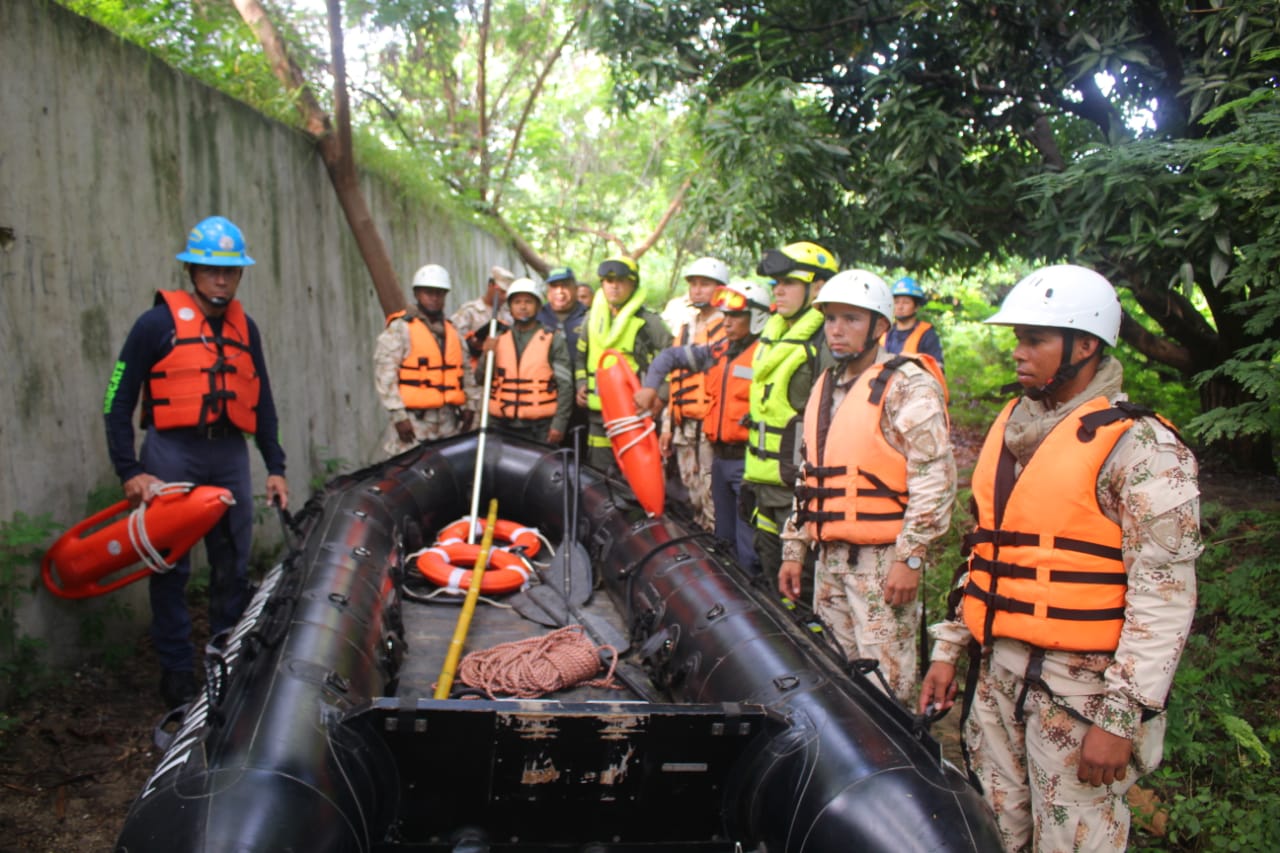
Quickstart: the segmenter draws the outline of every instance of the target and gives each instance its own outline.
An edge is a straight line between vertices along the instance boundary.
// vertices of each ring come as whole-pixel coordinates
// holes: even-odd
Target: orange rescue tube
[[[513,521],[500,519],[495,523],[494,538],[495,544],[501,542],[506,550],[519,550],[526,558],[531,558],[537,554],[541,545],[541,539],[537,529],[521,525]],[[472,517],[466,516],[442,528],[437,535],[437,544],[456,540],[465,542],[468,537],[468,527]],[[484,519],[474,522],[475,537],[483,535]]]
[[[219,487],[170,484],[147,504],[130,511],[128,501],[122,501],[76,524],[62,535],[46,553],[42,562],[42,574],[45,586],[61,598],[80,599],[111,592],[155,572],[167,572],[219,521],[234,501],[229,490]],[[117,574],[139,562],[147,564],[123,577]]]
[[[603,421],[618,465],[641,505],[652,516],[661,515],[665,501],[665,480],[655,425],[650,414],[637,414],[634,397],[640,386],[637,376],[620,353],[612,349],[602,352],[596,375],[596,384],[601,403]]]
[[[451,593],[460,594],[470,588],[473,568],[480,551],[480,545],[455,541],[444,543],[438,543],[414,555],[414,561],[419,572],[431,582]],[[481,582],[481,592],[485,594],[500,594],[517,591],[529,581],[530,570],[519,554],[494,548],[490,552],[488,565],[485,569]]]

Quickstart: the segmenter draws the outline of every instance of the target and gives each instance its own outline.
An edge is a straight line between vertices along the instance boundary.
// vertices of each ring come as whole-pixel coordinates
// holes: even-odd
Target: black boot
[[[160,690],[162,697],[168,708],[175,708],[189,703],[196,697],[196,686],[193,672],[165,670],[162,674],[160,682]]]

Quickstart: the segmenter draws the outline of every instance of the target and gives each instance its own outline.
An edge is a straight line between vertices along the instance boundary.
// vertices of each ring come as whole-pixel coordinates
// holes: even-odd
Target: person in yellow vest
[[[669,457],[674,446],[680,479],[688,493],[696,522],[706,530],[715,530],[715,508],[711,491],[712,451],[703,434],[703,420],[710,405],[710,396],[705,386],[704,373],[679,366],[670,375],[670,401],[664,412],[660,447],[664,458]],[[715,292],[729,283],[728,265],[716,258],[703,257],[694,261],[684,272],[688,288],[687,300],[674,336],[674,346],[695,346],[713,344],[723,336],[722,313],[711,304]]]
[[[800,595],[803,566],[808,550],[817,545],[814,612],[830,629],[849,660],[875,660],[889,692],[909,706],[916,690],[921,605],[918,590],[929,552],[948,531],[956,492],[956,471],[942,391],[932,373],[913,358],[886,353],[876,342],[888,327],[894,308],[887,283],[864,269],[838,273],[824,285],[814,304],[823,312],[826,341],[836,361],[817,381],[804,409],[803,463],[797,483],[794,510],[783,531],[783,561],[779,576],[779,592],[792,599]]]
[[[760,574],[759,562],[754,549],[752,524],[738,512],[748,434],[745,422],[748,414],[753,361],[758,339],[770,315],[770,292],[764,284],[736,278],[716,291],[710,303],[723,314],[723,334],[714,343],[673,346],[659,354],[650,366],[635,399],[638,408],[653,411],[663,405],[658,392],[668,374],[679,368],[701,374],[710,402],[701,423],[704,443],[711,449],[710,490],[714,505],[714,532],[718,539],[732,543],[740,566],[752,574]]]
[[[744,472],[744,510],[755,525],[754,543],[768,587],[777,589],[778,573],[782,561],[780,532],[791,511],[801,443],[801,415],[816,377],[834,361],[823,339],[823,314],[811,305],[823,283],[838,271],[834,254],[813,242],[797,242],[766,252],[757,267],[757,274],[773,280],[774,312],[763,329],[752,366],[747,445]],[[800,602],[809,605],[808,578]]]
[[[178,255],[191,282],[191,291],[159,291],[153,307],[138,317],[123,346],[108,385],[103,408],[110,459],[131,505],[149,502],[163,483],[185,482],[229,488],[236,502],[204,538],[210,570],[209,627],[215,635],[234,626],[250,596],[248,573],[254,510],[247,435],[252,435],[267,469],[266,492],[268,503],[288,508],[285,454],[279,442],[279,426],[258,328],[236,297],[245,267],[256,264],[247,253],[241,229],[222,216],[204,219],[189,231],[185,250]],[[160,693],[168,708],[192,701],[196,693],[192,623],[184,594],[191,568],[188,554],[171,571],[150,575],[151,636],[161,667]],[[144,435],[140,453],[136,453],[132,415],[141,398]]]
[[[376,343],[374,359],[374,380],[378,395],[389,416],[389,424],[384,436],[383,451],[390,456],[409,450],[420,442],[454,435],[470,428],[473,412],[467,408],[468,390],[474,387],[474,379],[466,368],[467,358],[461,336],[444,314],[444,306],[452,284],[448,271],[440,265],[429,264],[420,268],[413,277],[414,304],[409,310],[392,314]]]
[[[631,257],[615,256],[602,261],[597,270],[601,284],[593,299],[587,320],[580,329],[578,347],[581,357],[575,369],[578,404],[589,408],[588,463],[603,471],[618,471],[609,439],[604,429],[599,396],[595,386],[596,370],[601,356],[606,349],[618,350],[632,369],[642,376],[655,355],[670,345],[671,335],[659,315],[644,306],[645,290],[641,287],[638,264]]]
[[[932,357],[940,368],[944,366],[943,355],[939,337],[933,325],[919,318],[918,313],[927,300],[925,292],[912,276],[904,276],[894,283],[891,292],[893,296],[894,313],[892,327],[880,338],[880,345],[890,353],[916,354],[923,353]]]
[[[1169,425],[1122,394],[1122,366],[1105,351],[1116,343],[1123,312],[1112,285],[1100,274],[1075,264],[1038,269],[1015,285],[988,323],[1012,326],[1017,343],[1012,352],[1022,396],[1007,404],[988,434],[971,478],[978,525],[964,540],[970,558],[955,587],[956,613],[930,630],[936,642],[919,701],[920,710],[954,704],[956,662],[969,647],[970,667],[961,724],[972,771],[994,812],[1007,851],[1124,851],[1131,817],[1125,794],[1138,778],[1158,766],[1162,753],[1166,700],[1195,614],[1195,561],[1201,550],[1196,460]]]
[[[512,327],[494,340],[484,341],[484,352],[494,351],[494,364],[488,405],[490,422],[497,427],[549,444],[558,444],[564,436],[573,407],[573,379],[570,359],[564,335],[543,325],[538,318],[543,297],[536,283],[523,277],[512,282],[507,290],[507,305],[512,318]],[[477,379],[481,382],[485,363],[482,358]]]

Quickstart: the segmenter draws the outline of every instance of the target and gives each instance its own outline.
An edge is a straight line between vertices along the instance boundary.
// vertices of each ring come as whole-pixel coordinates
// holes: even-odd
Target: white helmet
[[[750,310],[750,334],[757,335],[762,331],[771,313],[770,305],[771,291],[765,284],[755,281],[736,277],[723,287],[718,289],[712,299],[712,305],[720,310],[731,313],[746,310]]]
[[[889,286],[882,278],[866,270],[855,269],[839,272],[822,284],[817,297],[812,301],[815,307],[825,303],[841,303],[863,308],[875,313],[890,321],[894,317],[893,300]]]
[[[729,284],[729,271],[727,266],[723,261],[710,257],[703,257],[696,260],[687,267],[684,274],[685,279],[695,276],[699,276],[711,279],[723,285]]]
[[[1046,267],[1033,272],[1020,280],[1006,296],[997,312],[985,321],[989,324],[1040,326],[1082,331],[1094,335],[1113,347],[1118,337],[1122,311],[1115,289],[1105,277],[1082,266],[1066,264]]]
[[[413,278],[412,283],[412,288],[434,288],[447,291],[451,290],[451,280],[449,272],[442,266],[435,264],[428,264],[418,269]]]
[[[526,277],[521,277],[513,281],[506,289],[506,298],[508,301],[514,296],[521,293],[532,295],[538,299],[540,303],[545,302],[541,287],[531,279]]]

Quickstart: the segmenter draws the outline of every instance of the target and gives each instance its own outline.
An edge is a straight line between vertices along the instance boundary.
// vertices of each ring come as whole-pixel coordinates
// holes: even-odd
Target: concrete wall
[[[100,411],[110,369],[133,320],[152,303],[155,289],[185,286],[177,254],[191,225],[210,214],[226,215],[241,227],[257,265],[248,270],[238,295],[262,331],[289,464],[288,477],[295,507],[301,507],[313,478],[336,460],[347,470],[374,460],[385,421],[372,388],[373,340],[383,325],[381,310],[324,168],[308,138],[195,81],[89,22],[45,0],[0,1],[0,358],[0,477],[0,521],[45,513],[68,525],[84,516],[89,493],[119,486],[107,459]],[[491,263],[518,268],[515,257],[489,234],[399,199],[393,189],[367,179],[363,189],[404,282],[421,263],[440,262],[453,271],[455,288],[448,310],[477,295]],[[112,595],[113,602],[61,602],[42,590],[19,596],[19,633],[44,638],[56,660],[75,655],[76,631],[69,630],[88,608],[128,604],[136,619],[146,619],[145,583]],[[258,532],[262,542],[278,540],[278,523],[268,514]],[[265,472],[255,452],[254,483],[260,492]]]

